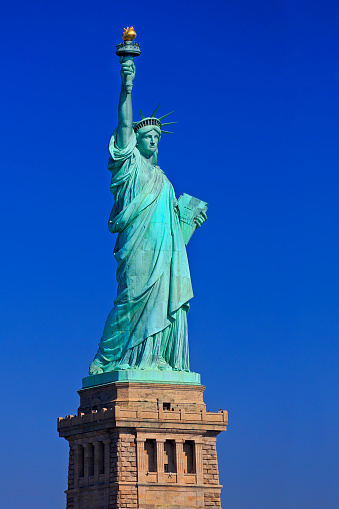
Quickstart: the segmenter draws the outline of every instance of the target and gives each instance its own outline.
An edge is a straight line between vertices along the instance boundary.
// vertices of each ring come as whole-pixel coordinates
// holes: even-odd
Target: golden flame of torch
[[[123,33],[122,38],[124,41],[133,41],[137,35],[133,27],[133,26],[125,28]]]

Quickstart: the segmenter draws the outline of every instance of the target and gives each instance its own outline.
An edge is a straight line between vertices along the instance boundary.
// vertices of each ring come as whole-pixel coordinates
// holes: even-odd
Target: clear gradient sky
[[[117,105],[120,86],[119,66],[115,51],[125,25],[134,25],[143,54],[136,60],[137,72],[133,93],[136,120],[139,106],[148,115],[160,101],[159,115],[175,109],[175,134],[161,137],[158,162],[174,185],[178,197],[183,191],[209,202],[208,220],[191,241],[188,249],[195,295],[189,314],[191,369],[201,373],[208,410],[228,409],[229,429],[217,438],[223,507],[229,509],[335,509],[339,508],[338,361],[338,153],[335,149],[334,105],[336,80],[335,41],[336,2],[302,0],[156,1],[61,0],[57,2],[8,0],[2,3],[0,15],[1,60],[0,105],[1,110],[0,277],[2,388],[0,509],[64,509],[67,472],[67,441],[57,438],[56,417],[77,413],[79,387],[96,350],[106,318],[116,295],[114,237],[106,229],[113,198],[109,191],[107,142],[117,123]]]

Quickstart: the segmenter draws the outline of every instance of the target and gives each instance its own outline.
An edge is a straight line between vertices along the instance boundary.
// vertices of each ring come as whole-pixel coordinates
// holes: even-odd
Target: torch
[[[133,63],[134,57],[141,55],[140,45],[133,41],[137,35],[133,27],[126,27],[124,31],[122,38],[124,43],[119,43],[116,47],[116,55],[122,58],[122,62],[132,61]],[[131,93],[133,85],[131,77],[127,76],[125,84],[127,93]]]

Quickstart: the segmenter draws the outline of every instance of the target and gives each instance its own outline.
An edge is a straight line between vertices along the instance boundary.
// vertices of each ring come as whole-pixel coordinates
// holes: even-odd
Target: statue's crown
[[[137,122],[133,123],[133,128],[135,133],[140,129],[143,127],[148,126],[155,126],[159,128],[160,128],[162,133],[172,133],[169,131],[163,130],[162,127],[166,126],[177,123],[176,122],[162,123],[162,120],[172,113],[173,113],[173,111],[161,117],[157,118],[155,116],[160,105],[160,103],[150,117],[145,117],[140,109],[141,120]]]

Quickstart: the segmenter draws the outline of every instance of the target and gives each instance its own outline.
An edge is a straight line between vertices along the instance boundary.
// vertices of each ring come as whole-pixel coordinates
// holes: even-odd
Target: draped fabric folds
[[[181,231],[176,198],[171,184],[161,169],[148,163],[141,155],[136,147],[136,138],[133,132],[128,146],[122,150],[117,147],[115,130],[109,144],[110,158],[108,168],[112,172],[111,189],[115,202],[109,220],[109,231],[118,234],[114,255],[118,263],[117,272],[118,291],[114,306],[107,319],[96,357],[90,367],[90,374],[118,369],[156,369],[161,366],[181,370],[189,370],[187,319],[188,303],[193,296],[186,249]]]

